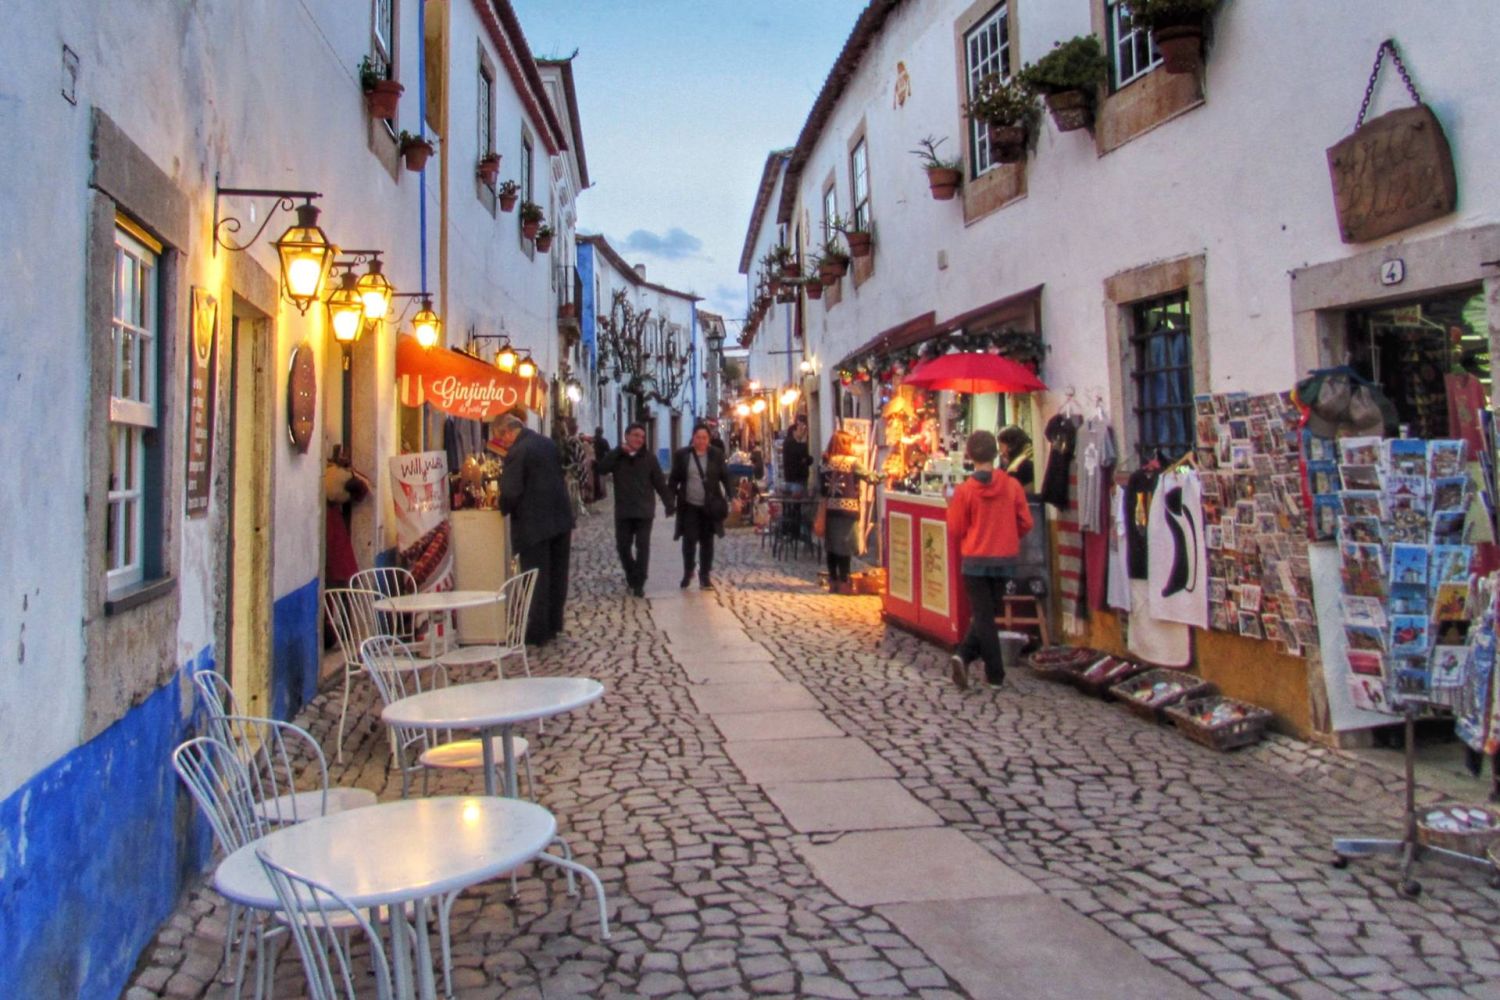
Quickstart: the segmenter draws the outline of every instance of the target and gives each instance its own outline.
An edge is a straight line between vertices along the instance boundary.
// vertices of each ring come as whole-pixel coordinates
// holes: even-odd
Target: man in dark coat
[[[558,449],[550,439],[527,429],[522,418],[512,411],[498,420],[498,440],[506,450],[501,476],[500,510],[510,517],[511,543],[523,571],[535,568],[538,572],[527,628],[526,642],[537,645],[545,644],[562,631],[569,576],[569,562],[574,519]]]
[[[599,464],[610,450],[610,446],[604,435],[604,430],[602,426],[597,426],[592,439],[595,463],[593,475],[594,481],[594,497],[595,501],[604,499],[603,476]]]
[[[711,578],[715,538],[724,536],[724,522],[727,517],[729,484],[723,452],[711,448],[708,428],[701,424],[694,429],[690,444],[674,453],[669,482],[676,500],[676,520],[674,537],[682,540],[684,571],[680,587],[686,588],[691,581],[696,564],[701,590],[714,590]]]
[[[643,597],[649,567],[650,545],[656,497],[660,497],[668,516],[675,512],[673,498],[659,463],[646,447],[646,430],[641,423],[631,423],[627,428],[623,445],[608,452],[597,464],[600,474],[614,474],[615,518],[617,549],[629,589],[636,597]]]
[[[783,490],[787,495],[799,497],[806,495],[809,475],[813,465],[808,442],[808,426],[806,420],[799,417],[783,443],[782,466]]]

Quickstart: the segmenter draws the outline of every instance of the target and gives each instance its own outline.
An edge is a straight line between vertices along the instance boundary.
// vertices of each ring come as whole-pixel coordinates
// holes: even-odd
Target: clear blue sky
[[[704,297],[703,307],[737,319],[745,313],[744,277],[738,274],[738,261],[766,153],[793,145],[831,66],[866,2],[859,0],[511,0],[535,56],[564,57],[577,50],[574,68],[586,156],[593,185],[579,200],[580,228],[603,233],[629,262],[646,264],[650,280]]]

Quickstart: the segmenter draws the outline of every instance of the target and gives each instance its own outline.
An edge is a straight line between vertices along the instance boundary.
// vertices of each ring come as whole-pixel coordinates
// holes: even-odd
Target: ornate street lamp
[[[386,317],[395,290],[389,280],[382,273],[383,263],[376,254],[370,259],[368,272],[359,278],[357,288],[361,301],[364,317],[367,321],[377,321]]]
[[[237,252],[246,250],[258,240],[278,211],[295,211],[297,219],[274,243],[280,259],[281,287],[302,314],[320,297],[329,272],[339,251],[318,225],[319,209],[311,202],[322,196],[320,192],[271,189],[220,187],[216,177],[213,229],[215,253],[218,246]],[[226,235],[240,232],[242,225],[237,217],[220,215],[219,200],[226,197],[274,198],[273,205],[258,229],[246,242],[237,244],[229,240]],[[304,204],[296,205],[296,199],[302,199]]]
[[[365,316],[364,304],[358,290],[358,281],[351,268],[347,268],[343,273],[340,286],[328,297],[327,306],[330,323],[335,340],[346,349],[358,340],[363,331]]]
[[[430,349],[439,343],[441,336],[442,322],[432,308],[430,296],[423,295],[422,307],[413,318],[413,331],[418,344],[425,349]]]

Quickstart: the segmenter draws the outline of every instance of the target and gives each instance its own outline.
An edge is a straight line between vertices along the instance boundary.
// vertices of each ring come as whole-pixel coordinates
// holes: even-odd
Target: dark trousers
[[[551,538],[517,550],[516,555],[523,571],[537,569],[538,573],[526,630],[526,642],[537,646],[546,642],[562,632],[569,577],[569,565],[571,546],[571,532],[565,532]]]
[[[715,524],[702,507],[684,503],[682,507],[682,552],[685,578],[693,576],[696,561],[700,581],[708,581],[711,572],[714,554]]]
[[[1001,605],[1006,581],[1003,577],[962,575],[962,579],[970,606],[970,618],[967,631],[957,651],[965,663],[981,657],[985,665],[986,679],[993,683],[999,682],[1004,676],[996,619]]]
[[[826,560],[830,581],[848,581],[850,577],[851,557],[846,555],[838,555],[830,551],[826,551]]]
[[[617,518],[615,523],[617,551],[629,587],[644,587],[648,575],[653,518]]]

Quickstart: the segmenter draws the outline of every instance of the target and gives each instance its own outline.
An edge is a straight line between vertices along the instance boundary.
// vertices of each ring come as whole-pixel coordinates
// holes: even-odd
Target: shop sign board
[[[1448,214],[1455,209],[1457,189],[1451,151],[1438,119],[1425,104],[1394,110],[1364,124],[1326,151],[1341,237],[1344,243],[1367,242]]]
[[[921,570],[920,578],[921,592],[921,605],[924,610],[945,618],[950,615],[949,571],[947,533],[947,527],[945,521],[924,519],[919,522]]]
[[[192,291],[191,342],[192,349],[189,357],[186,412],[187,460],[185,491],[185,514],[191,518],[204,516],[208,512],[211,479],[215,405],[217,326],[217,302],[204,288],[194,287]]]
[[[889,529],[887,543],[889,547],[887,572],[888,592],[891,597],[909,603],[913,600],[912,557],[912,518],[909,514],[892,512],[888,516]]]

